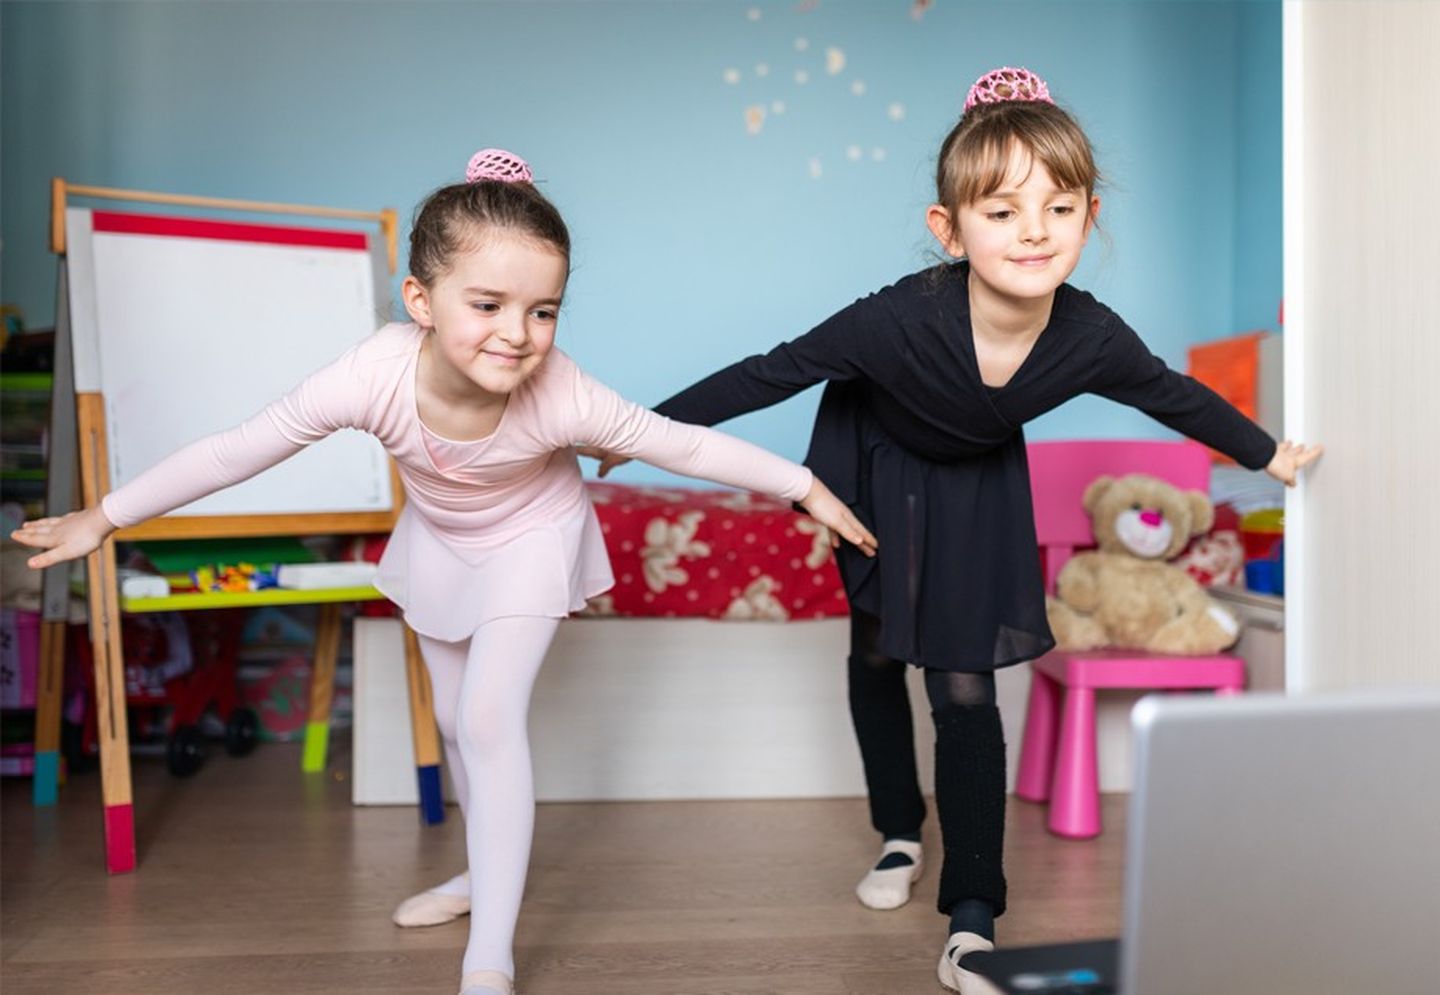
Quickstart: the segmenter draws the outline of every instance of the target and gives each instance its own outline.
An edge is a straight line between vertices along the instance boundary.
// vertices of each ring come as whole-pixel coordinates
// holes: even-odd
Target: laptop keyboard
[[[1097,973],[1088,969],[1072,969],[1058,972],[1029,972],[1011,976],[1008,980],[1009,989],[1016,992],[1035,993],[1039,995],[1115,995],[1117,989],[1103,981]]]
[[[1114,995],[1117,991],[1117,973],[1118,947],[1114,940],[1091,940],[1073,943],[1007,948],[990,951],[974,951],[965,955],[961,966],[991,980],[1011,995]]]

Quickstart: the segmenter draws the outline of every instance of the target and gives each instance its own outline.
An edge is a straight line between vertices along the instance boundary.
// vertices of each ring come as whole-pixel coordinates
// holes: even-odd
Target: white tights
[[[490,969],[514,978],[513,939],[528,866],[534,823],[534,788],[528,734],[528,709],[534,682],[560,619],[530,616],[501,618],[484,623],[466,642],[445,642],[420,635],[420,644],[430,678],[437,719],[455,792],[464,818],[471,899],[470,930],[461,974]]]

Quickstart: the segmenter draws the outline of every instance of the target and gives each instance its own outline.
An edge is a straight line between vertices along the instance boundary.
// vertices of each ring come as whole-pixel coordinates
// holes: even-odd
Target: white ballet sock
[[[889,910],[901,907],[909,900],[913,883],[920,878],[923,869],[922,847],[919,842],[901,839],[885,840],[877,865],[898,864],[881,869],[877,866],[869,870],[856,887],[856,894],[862,904],[875,910]],[[892,855],[904,859],[903,863],[887,859]]]

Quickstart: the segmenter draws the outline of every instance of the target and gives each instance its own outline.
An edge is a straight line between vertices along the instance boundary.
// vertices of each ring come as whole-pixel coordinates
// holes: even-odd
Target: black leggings
[[[1004,910],[1006,886],[1003,871],[1005,784],[1005,750],[996,701],[994,672],[967,673],[925,668],[925,685],[936,729],[935,792],[945,854],[941,875],[938,909],[946,915],[962,900],[977,899],[988,902],[999,916]],[[849,668],[849,704],[864,766],[873,827],[886,838],[919,833],[926,807],[918,784],[911,709],[905,683],[907,664],[883,656],[878,650],[879,618],[852,608]]]

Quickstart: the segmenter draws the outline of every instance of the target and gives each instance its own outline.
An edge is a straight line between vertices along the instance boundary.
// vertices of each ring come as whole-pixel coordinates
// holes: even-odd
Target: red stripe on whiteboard
[[[357,232],[212,221],[170,216],[155,216],[113,212],[93,211],[92,216],[92,230],[97,233],[135,234],[179,237],[365,251],[368,247],[365,233]]]

